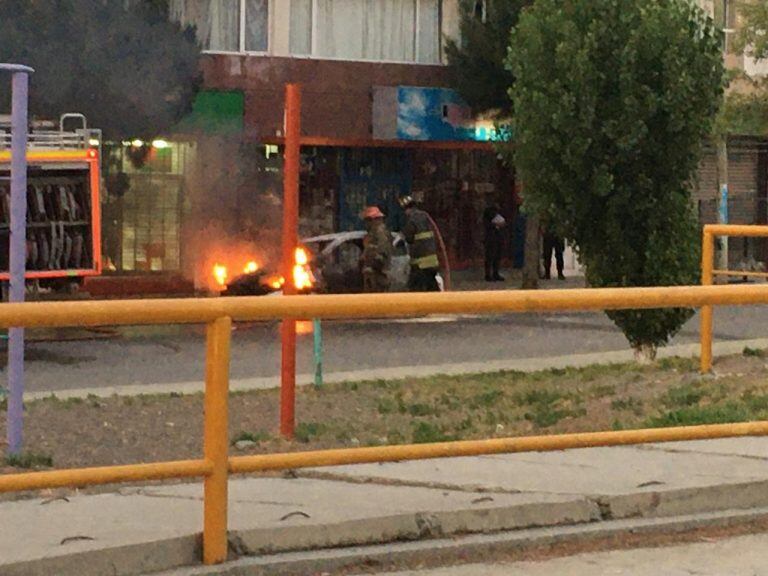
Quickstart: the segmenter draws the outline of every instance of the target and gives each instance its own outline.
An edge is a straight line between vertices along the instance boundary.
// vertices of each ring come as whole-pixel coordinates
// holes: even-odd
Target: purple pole
[[[25,294],[26,227],[27,200],[26,196],[27,180],[27,166],[26,153],[28,133],[28,75],[33,71],[26,67],[0,64],[0,71],[4,70],[12,72],[12,111],[11,126],[12,134],[10,248],[10,285],[9,298],[10,302],[23,302]],[[24,328],[11,328],[9,332],[8,357],[8,381],[9,387],[7,425],[8,453],[13,455],[21,453],[23,437],[24,349]]]

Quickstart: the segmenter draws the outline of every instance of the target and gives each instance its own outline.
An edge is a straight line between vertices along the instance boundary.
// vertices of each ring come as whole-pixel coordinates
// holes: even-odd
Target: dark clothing
[[[556,262],[557,273],[559,278],[563,278],[564,262],[563,256],[564,248],[564,240],[549,232],[545,232],[543,238],[544,264],[544,278],[548,280],[551,276],[552,251],[554,251]]]
[[[493,219],[499,214],[495,207],[487,207],[483,214],[483,219],[485,234],[484,238],[485,256],[485,280],[497,280],[501,279],[499,272],[500,263],[503,249],[503,233],[499,226],[493,223]]]
[[[392,253],[392,243],[390,234],[382,219],[365,222],[368,229],[363,242],[364,248],[361,257],[361,263],[364,287],[364,292],[386,292],[389,288],[389,278],[388,274],[390,266]]]
[[[437,269],[421,269],[412,265],[410,272],[408,282],[408,289],[412,292],[421,292],[440,291],[440,289],[436,279]]]
[[[409,246],[409,251],[411,262],[411,267],[423,270],[432,270],[437,271],[439,267],[435,237],[427,212],[411,207],[406,214],[407,221],[403,229],[403,234]]]

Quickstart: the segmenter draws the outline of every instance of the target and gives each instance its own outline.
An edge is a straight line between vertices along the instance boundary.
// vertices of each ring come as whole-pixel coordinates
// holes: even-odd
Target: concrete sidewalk
[[[768,506],[768,437],[708,441],[424,461],[391,464],[338,467],[304,471],[294,478],[234,478],[230,485],[230,546],[233,557],[259,555],[261,562],[271,554],[300,550],[377,544],[548,527],[599,526],[624,519],[672,517],[725,510],[744,510]],[[200,483],[116,488],[115,492],[86,495],[74,492],[0,503],[0,576],[136,575],[198,564],[199,534],[202,527],[202,489]]]

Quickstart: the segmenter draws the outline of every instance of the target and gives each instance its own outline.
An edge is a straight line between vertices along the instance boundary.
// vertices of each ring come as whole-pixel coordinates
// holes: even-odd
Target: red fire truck
[[[49,123],[33,123],[29,136],[28,154],[26,278],[42,286],[58,289],[80,284],[84,277],[101,274],[100,209],[100,162],[101,139],[100,130],[88,129],[85,117],[79,114],[64,114],[60,120],[58,129]],[[8,280],[9,274],[10,198],[10,159],[11,137],[9,123],[0,119],[0,280]],[[74,122],[77,126],[67,130]]]

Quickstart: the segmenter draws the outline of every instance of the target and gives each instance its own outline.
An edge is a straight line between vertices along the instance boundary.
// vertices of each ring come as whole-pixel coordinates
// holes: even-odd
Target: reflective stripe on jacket
[[[439,268],[439,264],[435,239],[429,217],[424,211],[414,208],[409,211],[403,233],[409,245],[410,249],[411,266],[423,269],[435,269]]]

